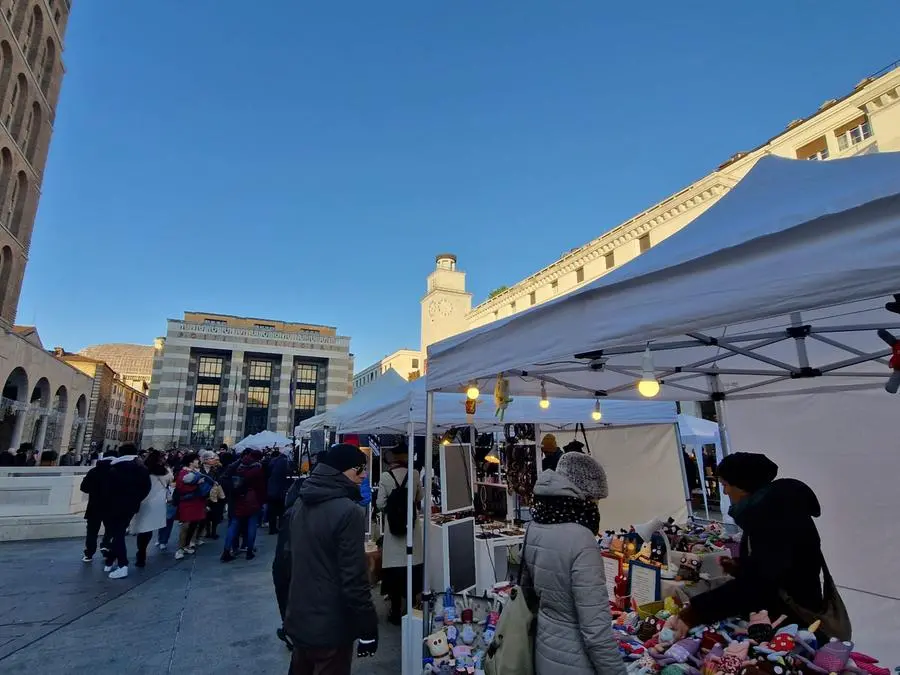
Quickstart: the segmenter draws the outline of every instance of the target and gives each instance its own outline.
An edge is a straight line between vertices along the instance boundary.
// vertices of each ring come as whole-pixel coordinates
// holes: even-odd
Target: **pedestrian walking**
[[[224,518],[226,504],[224,493],[219,486],[219,479],[224,469],[216,452],[209,450],[200,453],[201,461],[201,471],[216,483],[209,495],[207,506],[207,516],[201,530],[200,534],[210,539],[215,540],[219,539],[217,528]]]
[[[200,525],[206,518],[206,501],[214,483],[200,471],[200,459],[196,453],[188,453],[183,458],[183,465],[176,478],[173,500],[177,505],[176,519],[182,524],[179,535],[179,547],[175,554],[175,560],[182,560],[187,553],[193,555],[195,551],[193,540],[199,529]]]
[[[110,548],[103,571],[109,572],[109,578],[118,579],[127,577],[129,572],[126,542],[126,530],[133,517],[139,512],[141,503],[151,490],[151,484],[149,472],[137,458],[135,445],[129,443],[121,445],[119,449],[121,456],[113,460],[109,477],[109,507],[104,519],[104,526],[109,536]]]
[[[163,531],[167,526],[167,501],[170,488],[174,479],[165,462],[164,455],[160,451],[150,450],[147,455],[144,464],[149,473],[151,489],[149,493],[141,503],[140,509],[132,522],[130,530],[137,535],[137,548],[135,565],[140,568],[146,566],[147,549],[155,531]]]
[[[359,505],[360,497],[359,487],[366,474],[367,457],[359,448],[346,444],[336,444],[328,450],[309,478],[302,484],[290,523],[291,561],[290,587],[284,629],[294,645],[292,660],[293,675],[350,675],[354,643],[357,639],[357,657],[373,656],[378,646],[378,619],[371,595],[365,550],[366,514]]]
[[[242,455],[241,459],[231,474],[230,495],[227,491],[229,510],[231,517],[221,558],[221,562],[229,562],[235,559],[235,551],[240,533],[246,528],[246,560],[252,560],[255,556],[254,547],[259,518],[267,494],[265,474],[262,464],[262,452],[258,450],[250,450]]]
[[[108,512],[110,499],[109,492],[109,476],[112,466],[112,460],[118,456],[118,452],[110,451],[91,468],[82,480],[80,490],[88,496],[88,503],[84,517],[86,524],[86,536],[82,562],[91,562],[97,550],[97,539],[105,517]],[[102,555],[106,556],[109,549],[109,533],[105,532],[100,548]]]
[[[274,535],[278,533],[278,526],[285,509],[285,498],[292,481],[291,461],[288,455],[291,449],[287,448],[282,450],[275,450],[276,454],[270,462],[267,485],[269,534]]]

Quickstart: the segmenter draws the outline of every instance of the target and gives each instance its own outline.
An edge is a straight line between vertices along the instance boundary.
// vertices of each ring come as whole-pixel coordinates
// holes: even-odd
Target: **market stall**
[[[900,154],[885,153],[823,163],[766,157],[718,203],[691,224],[634,260],[575,293],[429,347],[429,391],[452,391],[505,378],[511,395],[567,396],[601,400],[655,395],[662,400],[715,400],[720,424],[730,431],[720,439],[723,447],[766,452],[781,464],[781,475],[802,478],[816,490],[824,512],[817,522],[831,571],[852,614],[858,646],[890,663],[900,662],[900,651],[894,635],[900,604],[900,581],[883,562],[900,554],[900,532],[890,479],[900,473],[900,453],[894,452],[894,414],[900,401],[884,390],[893,371],[894,338],[900,331],[896,294],[900,287]],[[877,541],[878,556],[861,555],[849,540]]]

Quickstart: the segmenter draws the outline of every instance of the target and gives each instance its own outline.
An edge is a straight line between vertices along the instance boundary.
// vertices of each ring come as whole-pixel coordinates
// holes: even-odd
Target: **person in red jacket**
[[[200,471],[200,461],[197,453],[189,453],[183,457],[183,468],[177,473],[174,496],[177,501],[177,519],[181,524],[179,540],[179,547],[174,558],[178,560],[185,558],[185,554],[195,554],[192,542],[201,523],[205,521],[207,497],[212,486],[212,481]]]
[[[267,481],[262,464],[263,454],[260,450],[249,450],[243,454],[236,468],[230,474],[230,481],[226,481],[225,487],[229,502],[229,513],[231,517],[226,536],[224,550],[221,558],[221,562],[229,562],[235,559],[235,550],[239,535],[242,531],[246,532],[247,560],[252,560],[255,556],[254,550],[256,534],[259,523],[259,515],[267,499]]]

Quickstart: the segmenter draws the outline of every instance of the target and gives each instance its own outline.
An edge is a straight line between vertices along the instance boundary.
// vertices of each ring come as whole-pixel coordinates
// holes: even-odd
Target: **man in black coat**
[[[371,656],[376,652],[378,644],[377,614],[371,597],[365,551],[366,511],[357,504],[361,499],[359,487],[366,475],[366,455],[358,448],[345,444],[337,444],[329,449],[300,489],[290,522],[290,541],[304,543],[291,550],[291,577],[284,629],[294,645],[292,665],[294,675],[325,673],[332,675],[350,675],[354,641],[358,640],[357,653],[359,657]]]
[[[729,513],[743,532],[738,560],[725,559],[721,565],[733,578],[717,588],[695,596],[679,616],[679,633],[691,627],[766,609],[773,618],[786,613],[789,623],[798,621],[782,597],[787,594],[798,606],[813,612],[822,610],[823,598],[820,576],[824,562],[819,535],[813,520],[821,515],[821,508],[815,494],[806,484],[794,479],[775,479],[778,469],[776,464],[762,454],[736,453],[726,457],[718,466],[717,472],[724,489],[732,503]]]
[[[109,572],[112,579],[126,578],[128,574],[128,560],[125,540],[127,527],[134,516],[138,511],[143,500],[150,493],[151,483],[149,472],[138,459],[135,446],[131,444],[123,444],[119,449],[121,456],[112,461],[111,471],[109,475],[109,501],[108,508],[104,521],[104,527],[110,539],[110,550],[107,556],[104,571]]]
[[[93,557],[97,550],[97,539],[100,529],[109,510],[109,478],[112,466],[112,460],[118,456],[117,452],[113,450],[107,452],[85,476],[81,483],[80,490],[88,495],[88,503],[84,517],[86,521],[86,538],[82,562],[91,562]],[[103,555],[107,555],[109,548],[109,533],[105,532],[100,548]]]

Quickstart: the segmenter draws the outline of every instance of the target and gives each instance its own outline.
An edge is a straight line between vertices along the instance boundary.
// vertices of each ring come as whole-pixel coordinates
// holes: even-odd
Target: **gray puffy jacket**
[[[539,599],[535,653],[536,675],[626,675],[625,666],[619,654],[611,626],[611,617],[602,558],[596,538],[588,529],[575,523],[553,524],[530,523],[524,555],[528,571]],[[544,471],[540,476],[535,487],[535,495],[583,497],[579,490],[564,476],[554,471]]]

